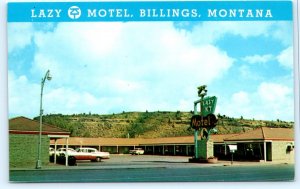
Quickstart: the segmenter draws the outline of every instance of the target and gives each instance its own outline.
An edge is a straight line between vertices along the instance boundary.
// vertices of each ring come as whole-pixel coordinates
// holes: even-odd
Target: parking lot
[[[191,166],[191,165],[188,161],[189,157],[183,156],[163,156],[141,155],[130,155],[126,154],[124,155],[111,155],[110,159],[105,159],[98,163],[86,161],[78,161],[77,166],[78,168],[89,166],[89,167],[102,168],[135,168],[142,167],[140,168],[150,167],[148,168],[155,167],[164,167],[164,168],[177,166],[178,167],[182,167]]]
[[[123,182],[186,182],[239,181],[290,181],[294,179],[294,164],[283,164],[248,162],[234,162],[232,166],[230,162],[224,161],[220,161],[216,164],[210,164],[188,163],[188,157],[170,156],[124,155],[112,155],[110,159],[99,162],[79,161],[76,166],[72,166],[66,167],[62,165],[57,165],[51,164],[39,170],[33,169],[28,169],[10,170],[10,181],[15,182],[23,182],[27,183],[36,182]]]
[[[265,162],[235,161],[232,162],[230,161],[219,160],[216,164],[200,163],[189,163],[188,160],[192,157],[184,156],[170,156],[148,155],[140,155],[118,154],[111,154],[110,159],[104,159],[100,162],[82,161],[77,161],[77,166],[68,166],[67,169],[91,169],[95,168],[96,169],[119,168],[140,168],[147,167],[149,168],[154,167],[175,168],[173,167],[182,168],[190,168],[205,167],[228,166],[238,166],[263,165],[267,165],[282,164],[286,162]],[[67,168],[63,165],[55,165],[52,163],[45,168],[52,168],[56,169],[58,168],[63,169]]]
[[[166,156],[144,155],[136,155],[122,154],[118,155],[114,154],[110,154],[110,159],[104,159],[100,162],[82,161],[77,161],[77,165],[73,166],[69,166],[67,167],[63,165],[50,163],[49,166],[44,167],[47,169],[111,169],[134,168],[157,168],[182,167],[186,167],[209,166],[218,166],[218,164],[213,165],[211,164],[192,164],[187,162],[190,157],[184,156]]]

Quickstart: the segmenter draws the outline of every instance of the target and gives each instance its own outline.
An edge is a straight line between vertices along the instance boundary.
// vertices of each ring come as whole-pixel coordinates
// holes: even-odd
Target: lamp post
[[[50,75],[50,70],[48,70],[45,75],[43,79],[42,77],[41,83],[41,87],[40,102],[40,116],[39,129],[39,133],[38,150],[38,158],[36,164],[36,169],[41,169],[42,165],[41,158],[41,148],[42,132],[42,114],[43,116],[42,102],[43,90],[44,84],[46,80],[46,79],[50,81],[52,77]]]

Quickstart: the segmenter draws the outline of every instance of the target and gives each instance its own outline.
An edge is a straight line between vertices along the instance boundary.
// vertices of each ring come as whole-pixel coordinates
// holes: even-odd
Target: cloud
[[[218,22],[218,25],[214,22],[204,22],[194,27],[191,37],[194,41],[196,43],[207,43],[209,44],[214,43],[223,37],[227,34],[239,35],[245,38],[250,36],[267,35],[266,31],[271,24],[272,23],[268,22],[265,24],[256,23],[262,27],[255,27],[255,24],[247,24],[247,22],[232,22],[228,21],[230,22]]]
[[[241,65],[238,69],[239,73],[239,79],[244,79],[248,81],[253,81],[251,82],[267,79],[265,78],[264,77],[264,76],[256,72],[252,72],[254,71],[250,68],[252,67],[246,64]]]
[[[27,77],[25,75],[17,76],[12,72],[10,70],[8,73],[8,79],[9,107],[9,112],[10,112],[14,115],[38,115],[39,113],[40,86],[36,84],[32,83],[29,82]]]
[[[274,56],[270,54],[265,54],[267,55],[257,55],[247,56],[243,58],[242,59],[242,60],[251,64],[261,63],[263,63],[261,64],[266,63],[274,59]]]
[[[253,106],[251,103],[251,95],[244,91],[238,91],[240,92],[233,93],[229,99],[226,99],[220,98],[218,104],[219,104],[216,111],[217,112],[221,114],[224,114],[228,116],[236,117],[241,116],[248,117],[248,118],[252,116],[251,113],[251,107]]]
[[[183,102],[195,96],[195,88],[202,83],[208,84],[220,77],[232,66],[234,59],[228,56],[227,53],[210,44],[198,45],[193,45],[189,38],[189,34],[181,30],[177,30],[171,22],[139,23],[58,23],[51,33],[43,30],[36,30],[33,34],[32,39],[36,46],[34,58],[30,74],[36,76],[40,75],[49,69],[53,78],[51,82],[51,91],[45,94],[45,105],[48,104],[48,109],[53,112],[92,111],[96,112],[132,110],[156,110],[160,109],[169,110],[184,108]],[[16,95],[20,100],[20,95]]]
[[[30,44],[33,36],[33,31],[34,31],[31,23],[12,23],[8,24],[8,47],[8,52],[10,53],[15,50],[21,49]]]
[[[210,22],[203,22],[194,26],[190,36],[194,43],[207,44],[214,44],[220,40],[227,35],[233,35],[240,36],[245,39],[251,37],[257,37],[261,36],[266,37],[277,40],[283,45],[287,46],[292,44],[292,36],[287,34],[292,34],[292,22],[282,22],[278,21],[274,22],[253,21],[249,22],[247,21],[239,22],[233,21],[219,22],[217,23],[212,21]]]
[[[78,24],[65,23],[58,25],[54,33],[40,33],[36,34],[36,41],[39,51],[35,56],[36,72],[37,73],[48,68],[53,72],[53,76],[62,84],[93,92],[94,94],[102,93],[104,97],[110,95],[123,95],[125,91],[137,94],[141,96],[154,94],[159,95],[161,99],[167,98],[170,92],[179,92],[178,89],[184,90],[186,84],[193,85],[200,82],[209,83],[217,77],[221,77],[224,72],[232,65],[233,61],[226,53],[211,45],[199,46],[193,46],[188,39],[185,33],[176,30],[171,23],[116,23]],[[66,34],[66,31],[72,31],[72,34]],[[170,91],[165,93],[166,89]]]
[[[289,22],[279,21],[275,23],[277,24],[272,25],[272,26],[270,29],[271,32],[269,32],[273,38],[279,40],[281,43],[282,44],[287,47],[292,45],[293,43],[293,22],[291,21]]]
[[[266,117],[268,114],[272,115],[272,116],[274,120],[279,119],[289,120],[293,120],[294,116],[291,112],[293,112],[294,108],[293,97],[293,89],[286,86],[286,85],[274,83],[270,83],[264,82],[259,86],[258,91],[258,95],[262,104],[263,102],[264,104],[263,108],[262,106],[262,112],[263,110]]]
[[[190,30],[179,28],[171,22],[130,22],[126,23],[117,22],[113,23],[61,23],[51,26],[51,31],[39,29],[34,25],[23,26],[25,37],[18,45],[13,36],[20,36],[19,32],[9,33],[10,39],[9,44],[11,53],[25,47],[30,43],[34,43],[35,49],[31,70],[24,70],[24,74],[16,76],[14,72],[10,70],[9,96],[10,100],[10,114],[31,115],[38,115],[33,110],[38,109],[39,101],[39,79],[49,68],[53,78],[47,85],[44,96],[45,113],[79,113],[83,112],[104,113],[127,111],[141,111],[174,110],[189,111],[193,109],[193,101],[197,98],[196,87],[202,84],[210,85],[219,80],[226,82],[223,77],[234,66],[237,60],[214,44],[228,34],[241,36],[243,38],[262,36],[275,38],[270,29],[276,28],[276,31],[281,29],[276,22],[260,22],[254,23],[240,22],[204,22],[197,24]],[[217,109],[220,113],[228,115],[270,119],[279,116],[289,119],[292,111],[286,107],[287,115],[283,114],[279,106],[272,105],[275,101],[264,103],[264,99],[273,99],[272,95],[267,91],[281,88],[285,93],[284,98],[291,105],[292,98],[290,92],[282,84],[266,83],[258,85],[257,91],[245,91],[241,89],[220,95],[232,95],[227,101],[221,99]],[[245,61],[255,64],[267,62],[276,58],[282,65],[289,66],[290,51],[288,47],[279,56],[275,57],[270,54],[260,55],[256,54],[243,57]],[[253,76],[250,69],[244,66],[239,66],[240,70],[244,75]],[[27,91],[31,91],[25,94],[18,93],[21,85]],[[283,39],[279,31],[275,40]],[[10,26],[12,31],[18,24]],[[29,75],[36,78],[29,81]]]
[[[249,105],[249,101],[250,102],[248,93],[247,93],[243,91],[239,91],[241,92],[235,93],[233,94],[232,97],[231,101],[236,105],[241,106],[245,106]]]
[[[53,89],[44,95],[44,99],[45,113],[61,113],[70,114],[88,112],[95,112],[99,111],[100,108],[106,110],[104,105],[102,104],[105,102],[103,99],[99,99],[92,94],[86,91],[78,91],[67,88],[55,88],[57,89]]]
[[[287,85],[277,83],[269,82],[262,82],[257,86],[256,90],[252,92],[240,91],[232,94],[231,99],[224,99],[220,98],[219,103],[218,110],[221,114],[225,114],[229,116],[234,117],[242,116],[246,118],[252,119],[252,118],[264,120],[275,120],[279,119],[288,121],[292,121],[294,119],[294,115],[290,112],[293,112],[293,89],[286,86]]]
[[[275,83],[272,83],[262,82],[258,88],[258,94],[262,101],[269,104],[280,104],[280,102],[284,103],[292,93],[293,92],[292,89],[288,88],[287,86]]]
[[[289,69],[293,69],[293,47],[291,46],[287,48],[282,51],[277,57],[278,61],[280,64],[282,66]]]

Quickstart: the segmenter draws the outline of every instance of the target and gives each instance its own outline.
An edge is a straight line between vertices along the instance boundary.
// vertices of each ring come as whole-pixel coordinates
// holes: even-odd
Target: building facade
[[[238,134],[221,134],[211,135],[210,140],[213,140],[213,152],[214,156],[220,158],[218,159],[230,160],[232,156],[228,145],[236,145],[238,150],[234,152],[234,159],[242,161],[279,161],[294,162],[294,133],[293,129],[283,128],[278,128],[260,127],[249,132]],[[194,156],[194,136],[185,136],[183,137],[171,137],[150,139],[140,138],[91,138],[71,137],[69,140],[69,146],[73,148],[82,147],[94,147],[101,151],[106,151],[112,154],[127,154],[131,150],[137,147],[144,149],[146,155],[167,155],[190,156]],[[62,147],[63,140],[59,139],[57,142],[58,147]],[[54,148],[54,144],[52,141],[51,144]]]
[[[17,117],[9,120],[9,168],[26,167],[30,167],[35,168],[38,159],[39,139],[39,122],[34,120],[29,119],[24,117]],[[42,124],[41,141],[41,146],[40,159],[42,163],[42,166],[49,164],[49,152],[50,140],[53,141],[60,139],[68,139],[70,133],[56,127],[52,125],[46,124]],[[65,140],[62,144],[66,145]]]
[[[63,147],[69,147],[73,148],[82,147],[92,147],[102,151],[106,151],[112,154],[128,154],[130,150],[138,147],[144,149],[146,155],[160,155],[183,156],[194,157],[194,136],[171,137],[146,139],[147,138],[97,138],[69,137],[70,133],[48,124],[43,124],[41,136],[41,156],[42,166],[49,164],[49,147],[56,149]],[[219,159],[230,160],[232,156],[228,145],[236,145],[237,149],[233,154],[234,160],[247,161],[271,161],[294,162],[294,129],[281,128],[260,127],[249,132],[238,134],[219,134],[211,135],[210,140],[214,142],[211,148],[213,151],[213,156]],[[18,117],[9,120],[9,164],[10,168],[19,167],[35,167],[38,158],[39,136],[39,122],[23,117]]]
[[[294,162],[294,133],[293,129],[283,128],[279,128],[261,127],[251,131],[237,135],[224,139],[224,146],[232,145],[237,145],[236,159],[244,160],[269,161],[273,161]],[[226,154],[228,151],[226,149]]]

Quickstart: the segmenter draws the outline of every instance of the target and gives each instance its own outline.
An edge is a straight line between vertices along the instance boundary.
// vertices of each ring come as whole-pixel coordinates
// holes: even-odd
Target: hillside
[[[165,111],[149,112],[125,112],[117,114],[102,115],[94,114],[75,114],[71,115],[53,114],[43,116],[43,121],[46,123],[52,124],[63,129],[65,129],[71,132],[71,136],[90,137],[96,137],[137,138],[141,137],[144,138],[156,138],[160,137],[183,136],[193,135],[193,130],[189,128],[190,124],[190,120],[194,112],[169,112]],[[224,115],[218,115],[218,121],[216,129],[218,134],[239,133],[254,129],[254,128],[262,126],[275,127],[282,127],[293,128],[293,122],[287,122],[278,120],[274,121],[269,121],[239,118],[231,118]],[[34,118],[39,120],[39,117]]]

